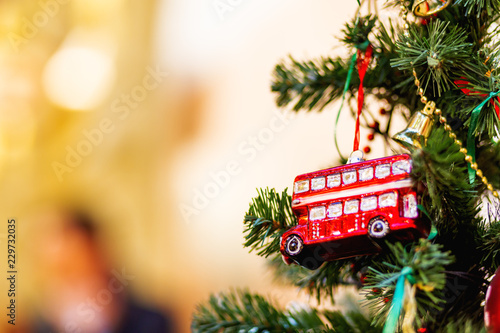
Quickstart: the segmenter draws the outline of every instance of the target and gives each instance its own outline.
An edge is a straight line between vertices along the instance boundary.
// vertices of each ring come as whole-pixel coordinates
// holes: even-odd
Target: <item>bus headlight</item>
[[[417,200],[415,194],[408,194],[403,197],[404,207],[404,217],[409,218],[414,218],[418,217],[418,213]]]

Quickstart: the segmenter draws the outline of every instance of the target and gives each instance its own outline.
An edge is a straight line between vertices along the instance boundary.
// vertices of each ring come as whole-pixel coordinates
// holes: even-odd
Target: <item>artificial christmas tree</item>
[[[486,329],[484,315],[486,291],[500,262],[500,222],[496,213],[487,218],[478,214],[484,200],[498,200],[500,184],[499,103],[500,87],[500,0],[438,0],[382,1],[389,11],[392,7],[400,11],[400,22],[380,20],[374,15],[361,16],[358,12],[343,32],[342,40],[354,55],[348,59],[330,58],[301,62],[292,59],[276,66],[272,90],[276,93],[278,107],[291,106],[294,111],[311,110],[321,111],[333,101],[340,99],[348,101],[356,123],[353,150],[360,149],[359,126],[371,128],[369,140],[380,135],[388,147],[395,149],[395,142],[402,143],[411,155],[411,167],[407,169],[413,182],[405,194],[392,188],[387,198],[374,190],[374,186],[387,186],[382,176],[373,178],[374,172],[385,177],[396,177],[395,160],[368,161],[364,168],[355,163],[302,177],[295,182],[293,197],[285,190],[281,193],[273,189],[258,190],[245,217],[244,245],[269,260],[273,270],[292,284],[309,292],[323,305],[332,304],[336,286],[355,285],[365,297],[364,305],[370,308],[370,318],[360,313],[309,309],[283,310],[261,296],[245,291],[230,292],[212,297],[208,303],[200,305],[194,316],[192,330],[202,332],[465,332],[495,331],[495,314],[488,312]],[[409,223],[418,217],[426,222],[410,240],[394,237],[389,218]],[[351,232],[362,234],[365,242],[373,242],[378,251],[359,250],[359,242],[348,242],[339,248],[338,240],[347,238]],[[400,113],[409,120],[408,127],[391,139],[392,116]],[[373,210],[379,212],[385,209],[388,215],[375,228],[370,222],[382,213],[371,216]],[[387,118],[383,127],[369,109],[379,109],[384,105],[380,115]],[[318,252],[309,247],[312,240],[321,245]],[[367,1],[377,13],[374,0],[363,0],[360,7]],[[303,199],[315,205],[302,205],[295,199]],[[369,95],[373,105],[365,105],[364,97]],[[306,268],[299,266],[315,260],[316,264]],[[339,150],[340,164],[347,162]],[[352,221],[347,218],[347,214],[356,214]],[[299,193],[312,193],[313,199]],[[285,255],[286,263],[281,261],[281,252]],[[388,201],[392,210],[385,208]]]

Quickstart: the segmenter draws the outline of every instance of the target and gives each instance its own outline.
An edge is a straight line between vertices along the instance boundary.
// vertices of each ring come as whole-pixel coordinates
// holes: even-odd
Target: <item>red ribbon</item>
[[[353,148],[353,151],[359,150],[360,136],[360,116],[362,111],[364,100],[364,91],[363,84],[364,78],[372,58],[373,50],[371,44],[369,44],[363,55],[362,51],[358,50],[357,62],[358,72],[360,80],[360,85],[358,91],[358,106],[355,129],[355,136]]]
[[[475,94],[473,95],[478,95],[482,97],[487,97],[490,95],[486,94],[480,94],[476,91],[471,91],[470,89],[466,88],[468,86],[469,82],[464,80],[455,80],[454,82],[457,86],[464,94],[468,95]],[[494,99],[489,100],[493,105],[498,118],[500,119],[500,108],[498,104],[497,103],[496,104]],[[497,101],[500,102],[500,97],[497,97]]]

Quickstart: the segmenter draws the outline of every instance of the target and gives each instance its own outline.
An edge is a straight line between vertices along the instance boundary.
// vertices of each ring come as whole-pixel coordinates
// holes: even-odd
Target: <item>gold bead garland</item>
[[[467,163],[469,163],[471,168],[476,171],[476,174],[486,186],[488,190],[492,192],[492,193],[495,198],[499,198],[498,192],[494,189],[492,185],[483,174],[482,170],[479,169],[477,163],[473,162],[473,157],[467,153],[467,149],[463,147],[462,142],[458,140],[456,134],[452,130],[451,126],[447,124],[447,119],[442,115],[442,111],[437,108],[434,110],[434,114],[439,117],[439,122],[443,124],[443,128],[447,131],[450,138],[454,140],[454,143],[460,147],[460,152],[465,156],[464,158]],[[425,104],[426,104],[428,100],[426,96],[424,96],[424,90],[420,87],[420,83],[417,74],[414,68],[413,70],[413,75],[415,78],[414,82],[417,88],[417,92],[420,97],[420,101]]]
[[[467,149],[463,146],[461,141],[457,139],[456,134],[452,130],[451,126],[447,125],[447,119],[442,115],[442,111],[438,108],[434,108],[434,114],[439,118],[439,122],[443,124],[444,130],[448,132],[449,137],[454,140],[454,143],[460,147],[459,151],[463,154],[466,162],[469,163],[471,168],[475,170],[476,174],[486,186],[488,190],[492,192],[492,193],[495,198],[499,198],[499,193],[494,189],[492,185],[483,174],[482,170],[478,168],[477,163],[473,163],[473,157],[467,153]],[[408,15],[408,9],[405,4],[405,0],[401,0],[401,16],[403,20],[404,24],[404,35],[409,37],[409,27],[410,27],[407,15]],[[427,104],[428,98],[424,95],[424,91],[421,86],[416,72],[414,68],[413,69],[414,83],[417,88],[417,93],[420,97],[420,101],[424,104]]]

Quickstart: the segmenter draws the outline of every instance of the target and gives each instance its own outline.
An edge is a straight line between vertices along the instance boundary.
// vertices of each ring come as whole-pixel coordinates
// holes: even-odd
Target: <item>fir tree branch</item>
[[[496,92],[500,91],[500,74],[497,68],[493,67],[493,59],[486,59],[476,58],[466,65],[467,71],[462,75],[469,84],[459,87],[469,89],[470,93],[464,97],[464,103],[462,103],[462,107],[457,109],[457,115],[464,121],[464,125],[469,126],[470,122],[470,118],[472,111],[488,97],[491,92]],[[494,98],[483,107],[480,113],[475,131],[475,134],[481,137],[492,138],[499,134],[500,121],[495,109],[495,105],[500,106],[500,103],[497,98]]]
[[[335,333],[339,332],[368,333],[378,333],[382,330],[378,327],[369,327],[370,321],[360,313],[350,313],[345,316],[338,312],[327,311],[323,312],[314,309],[300,308],[285,310],[279,308],[272,302],[259,295],[240,290],[229,293],[216,295],[212,295],[207,303],[199,305],[194,315],[191,328],[193,332],[224,332],[229,333],[250,332],[254,333],[275,332],[295,333],[300,332],[330,332]]]
[[[482,269],[479,264],[483,254],[479,248],[480,242],[481,220],[476,217],[478,212],[478,189],[468,183],[466,163],[463,161],[464,155],[458,152],[458,148],[440,127],[431,133],[426,146],[413,154],[413,170],[412,174],[418,181],[422,181],[426,186],[422,201],[431,215],[436,224],[438,231],[438,235],[435,240],[443,245],[445,250],[450,251],[458,260],[446,268],[450,271],[458,272],[453,276],[448,276],[451,280],[458,284],[460,288],[455,287],[453,297],[449,298],[442,311],[434,315],[435,325],[439,326],[463,316],[476,322],[483,316],[480,304],[483,300],[484,276],[489,272]]]
[[[449,25],[450,22],[432,21],[425,30],[414,25],[410,27],[409,34],[401,33],[397,42],[399,58],[392,61],[392,65],[402,70],[411,70],[415,68],[419,74],[420,80],[423,84],[424,92],[431,84],[433,93],[439,96],[453,86],[454,73],[461,71],[463,68],[463,63],[469,59],[472,53],[472,44],[467,42],[467,36],[466,31],[458,26]]]
[[[485,11],[487,16],[491,16],[498,13],[500,10],[500,0],[457,0],[454,5],[459,5],[464,7],[466,11],[466,15],[474,15],[478,17]]]
[[[302,62],[291,57],[287,63],[283,61],[275,67],[271,90],[277,94],[276,103],[280,108],[293,103],[293,110],[297,111],[302,110],[322,110],[333,101],[341,97],[346,80],[349,66],[349,60],[345,61],[340,58],[324,58]],[[390,60],[397,57],[395,41],[397,33],[395,28],[390,21],[388,27],[381,25],[373,39],[374,51],[374,66],[370,66],[364,80],[364,86],[366,94],[371,94],[381,100],[385,100],[392,104],[399,103],[413,110],[416,106],[417,99],[415,95],[408,93],[414,89],[412,77],[403,74],[391,66]],[[358,75],[353,75],[348,91],[348,98],[354,96],[360,84]]]
[[[421,239],[408,250],[406,250],[401,243],[391,244],[387,244],[391,252],[382,264],[376,264],[375,267],[370,267],[366,278],[367,302],[374,312],[374,322],[380,324],[384,322],[388,312],[389,308],[386,303],[385,299],[392,300],[394,293],[397,278],[404,267],[408,267],[412,268],[414,281],[417,286],[417,291],[416,295],[418,315],[417,323],[420,327],[423,323],[423,319],[427,314],[430,309],[439,310],[439,303],[445,303],[442,299],[443,295],[442,291],[446,282],[445,267],[454,261],[454,257],[448,252],[442,252],[442,245],[434,244],[425,239]]]
[[[469,320],[465,320],[462,318],[455,322],[451,322],[447,324],[444,328],[438,330],[436,333],[486,333],[484,325],[480,323],[474,323]]]
[[[433,130],[425,146],[412,154],[413,165],[412,175],[417,182],[422,182],[425,186],[423,201],[424,205],[434,219],[440,235],[445,235],[449,238],[454,238],[459,232],[465,228],[470,232],[478,226],[478,222],[475,218],[478,211],[477,204],[478,195],[473,186],[469,184],[467,176],[467,167],[463,154],[459,152],[459,148],[441,127]],[[466,243],[472,245],[470,241]]]
[[[341,31],[345,34],[345,37],[341,40],[348,45],[350,45],[356,48],[360,48],[364,44],[369,42],[368,36],[372,31],[378,19],[374,16],[369,15],[369,16],[362,17],[354,19],[351,23],[347,23],[345,29]]]
[[[299,62],[290,56],[290,64],[283,62],[277,65],[274,72],[274,77],[271,90],[277,93],[276,104],[281,107],[285,106],[296,100],[293,110],[297,111],[303,109],[310,110],[314,109],[321,110],[334,100],[341,96],[347,75],[349,65],[339,58],[335,59],[327,58],[304,62]]]
[[[484,253],[482,258],[481,263],[485,267],[489,268],[491,274],[493,274],[500,265],[500,221],[497,221],[487,226],[485,225],[482,233],[479,238],[479,242],[481,243],[480,248]]]
[[[257,198],[253,198],[248,211],[245,216],[244,220],[245,228],[244,232],[245,238],[244,247],[251,247],[250,251],[257,250],[259,256],[267,257],[272,254],[278,253],[280,249],[280,238],[283,233],[291,227],[297,224],[297,220],[291,209],[291,196],[287,194],[287,188],[280,194],[273,189],[259,189]]]
[[[280,255],[273,258],[269,263],[270,267],[274,270],[274,274],[276,279],[285,283],[290,283],[299,288],[306,291],[310,295],[316,298],[319,303],[326,297],[333,303],[333,299],[335,288],[341,285],[353,285],[361,287],[361,275],[359,272],[361,267],[366,265],[363,261],[366,257],[359,257],[326,262],[321,267],[316,270],[310,270],[297,265],[286,265],[283,261]]]

